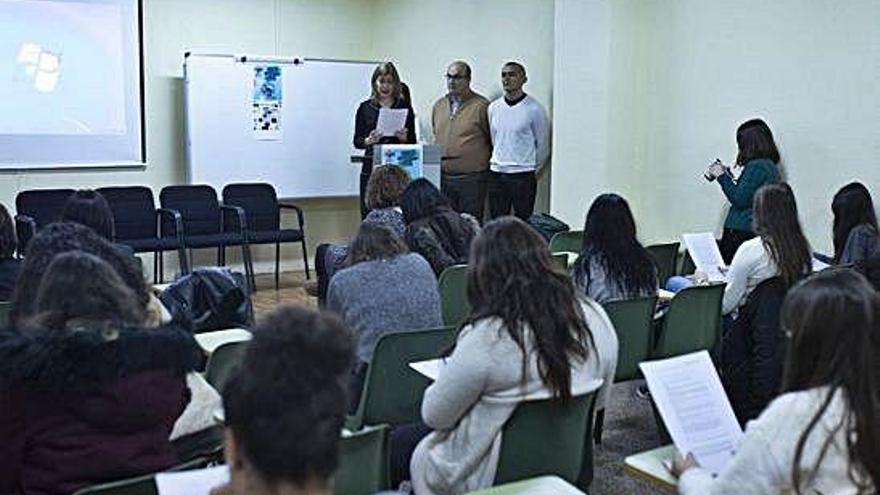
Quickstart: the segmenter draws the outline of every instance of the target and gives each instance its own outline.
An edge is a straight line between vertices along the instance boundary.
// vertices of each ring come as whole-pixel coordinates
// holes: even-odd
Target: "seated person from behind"
[[[21,268],[21,260],[15,258],[15,253],[17,246],[17,239],[13,220],[4,205],[0,204],[0,301],[8,301],[11,299],[13,290]]]
[[[761,187],[755,195],[753,210],[754,229],[757,236],[742,243],[735,253],[727,274],[727,282],[722,302],[722,314],[732,313],[745,303],[752,290],[761,282],[775,276],[779,276],[785,289],[812,272],[812,257],[810,247],[799,223],[797,207],[793,191],[787,183],[776,183]]]
[[[303,495],[331,495],[333,491],[331,478],[339,462],[338,444],[344,421],[347,398],[345,385],[353,359],[353,344],[350,333],[341,321],[332,316],[304,308],[289,306],[274,311],[259,324],[249,345],[239,373],[232,378],[223,393],[226,429],[225,457],[230,470],[230,483],[214,490],[211,494],[258,495],[298,494]]]
[[[576,285],[585,295],[602,304],[610,301],[631,299],[654,296],[658,290],[657,272],[653,257],[639,242],[636,236],[636,226],[628,204],[625,199],[616,194],[602,194],[595,199],[589,210],[585,221],[583,243],[581,253],[575,264],[574,279]]]
[[[832,209],[834,217],[833,230],[834,258],[829,261],[835,264],[845,265],[859,262],[870,257],[875,254],[880,254],[880,236],[874,208],[870,193],[864,185],[858,182],[853,182],[840,189],[833,198]]]
[[[67,494],[89,485],[163,470],[178,463],[168,439],[173,426],[191,398],[184,377],[200,363],[200,350],[190,334],[176,328],[143,329],[144,307],[110,265],[93,255],[71,250],[55,257],[40,278],[32,317],[17,322],[16,329],[0,334],[0,446],[0,493]],[[24,269],[22,277],[31,275]]]
[[[568,276],[554,270],[546,242],[527,224],[515,217],[502,217],[487,224],[475,241],[468,276],[468,296],[472,310],[435,382],[425,389],[421,411],[425,425],[434,430],[417,444],[408,464],[406,453],[418,435],[403,441],[403,427],[394,433],[392,460],[396,459],[393,471],[402,480],[410,474],[416,493],[462,493],[492,485],[497,466],[503,427],[521,401],[553,398],[564,399],[596,391],[598,408],[604,407],[611,389],[617,361],[618,341],[612,325],[601,306],[577,293]]]
[[[369,212],[361,223],[387,226],[402,239],[404,236],[406,227],[400,205],[401,195],[410,181],[409,175],[400,167],[392,165],[384,165],[374,169],[367,185],[365,202]],[[318,279],[317,287],[319,302],[325,302],[327,289],[330,280],[335,273],[346,266],[349,246],[340,244],[321,244],[316,251],[315,266]]]
[[[429,264],[419,254],[409,253],[403,241],[389,229],[383,226],[363,223],[352,243],[348,255],[350,266],[337,273],[331,281],[328,293],[327,309],[337,312],[354,330],[357,340],[357,362],[352,381],[352,407],[356,407],[362,385],[377,342],[386,333],[436,328],[443,326],[437,282]]]
[[[781,309],[782,326],[789,340],[781,395],[772,401],[757,419],[749,423],[734,456],[717,477],[698,467],[691,457],[686,460],[678,456],[673,467],[674,474],[681,474],[677,490],[682,494],[716,495],[787,494],[875,494],[880,482],[880,422],[877,418],[880,393],[880,296],[863,277],[848,269],[833,268],[818,273],[795,285],[788,293]]]
[[[448,199],[427,179],[421,178],[410,183],[404,191],[401,200],[401,208],[407,225],[405,239],[411,251],[422,255],[430,264],[437,277],[449,266],[467,263],[471,244],[480,229],[477,219],[465,213],[457,213],[450,207]]]

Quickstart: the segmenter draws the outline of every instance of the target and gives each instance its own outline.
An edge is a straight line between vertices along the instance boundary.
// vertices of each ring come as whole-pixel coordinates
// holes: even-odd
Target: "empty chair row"
[[[163,252],[177,251],[181,273],[189,273],[191,263],[187,249],[217,247],[217,264],[225,265],[225,247],[240,246],[249,283],[253,288],[253,271],[249,245],[255,244],[276,244],[275,282],[278,287],[280,264],[280,244],[300,242],[307,278],[309,273],[303,214],[301,209],[295,205],[279,203],[273,186],[265,183],[231,184],[223,187],[221,203],[213,187],[206,185],[176,185],[163,188],[159,196],[161,207],[157,208],[152,190],[143,186],[104,187],[97,190],[106,198],[114,217],[114,242],[129,245],[136,253],[154,252],[154,280],[163,280]],[[21,255],[32,236],[42,227],[60,218],[65,203],[74,191],[70,189],[25,190],[16,196],[16,224]],[[281,228],[281,209],[289,209],[296,212],[298,224],[295,228]]]

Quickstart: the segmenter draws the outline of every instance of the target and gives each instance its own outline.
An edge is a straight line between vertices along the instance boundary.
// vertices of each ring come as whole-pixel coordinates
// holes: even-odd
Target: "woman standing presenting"
[[[415,144],[415,123],[414,114],[408,102],[403,99],[401,92],[401,82],[395,66],[390,62],[383,62],[378,65],[371,76],[371,97],[360,104],[355,117],[355,129],[353,141],[355,148],[366,150],[360,177],[360,206],[362,219],[368,213],[364,200],[367,183],[372,172],[373,163],[373,145],[380,144]],[[400,129],[392,136],[385,136],[376,128],[381,108],[396,109],[407,109],[408,111],[404,128]]]
[[[780,175],[777,167],[780,157],[770,129],[762,119],[752,119],[742,124],[737,131],[738,154],[736,160],[736,167],[742,167],[738,179],[734,179],[730,170],[717,158],[706,172],[705,177],[710,180],[717,179],[731,206],[724,222],[724,228],[719,248],[725,263],[730,263],[738,247],[747,240],[755,237],[752,225],[752,204],[755,193],[762,185],[780,181]]]

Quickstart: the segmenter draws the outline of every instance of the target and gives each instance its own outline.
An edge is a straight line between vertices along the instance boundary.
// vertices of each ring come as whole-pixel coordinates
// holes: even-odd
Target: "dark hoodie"
[[[96,330],[16,333],[5,331],[0,336],[0,494],[67,494],[89,485],[162,470],[176,463],[168,438],[173,426],[190,399],[184,375],[197,366],[200,358],[199,348],[190,334],[175,327],[163,327],[156,329],[126,329],[108,332]]]

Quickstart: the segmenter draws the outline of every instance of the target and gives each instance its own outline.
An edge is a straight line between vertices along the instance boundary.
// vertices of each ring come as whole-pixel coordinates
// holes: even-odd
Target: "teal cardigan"
[[[739,178],[736,182],[727,174],[720,176],[718,180],[723,192],[731,204],[724,224],[725,228],[749,232],[753,232],[752,219],[752,204],[755,193],[762,185],[778,182],[780,178],[779,171],[776,164],[768,159],[755,159],[747,162]]]

